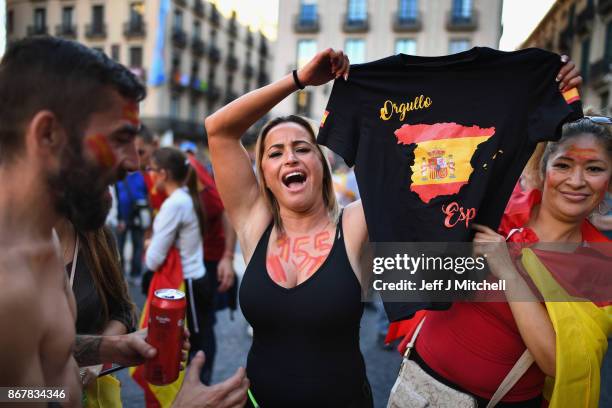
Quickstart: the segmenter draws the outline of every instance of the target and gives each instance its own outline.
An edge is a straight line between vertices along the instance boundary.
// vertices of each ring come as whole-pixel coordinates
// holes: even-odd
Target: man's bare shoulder
[[[59,260],[54,246],[50,243],[20,244],[4,245],[0,251],[0,306],[0,358],[0,366],[14,368],[0,374],[0,384],[15,385],[20,382],[31,383],[40,379],[38,373],[40,372],[39,347],[47,327],[44,321],[47,292],[56,293],[61,287],[61,276],[58,272]]]

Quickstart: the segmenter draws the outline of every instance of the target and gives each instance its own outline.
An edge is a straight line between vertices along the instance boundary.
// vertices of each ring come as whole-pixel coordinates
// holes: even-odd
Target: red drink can
[[[186,304],[185,294],[179,290],[171,289],[161,289],[156,291],[149,307],[148,332],[146,341],[158,350],[155,358],[145,361],[145,377],[148,382],[155,385],[165,385],[173,382],[179,377],[182,349]]]

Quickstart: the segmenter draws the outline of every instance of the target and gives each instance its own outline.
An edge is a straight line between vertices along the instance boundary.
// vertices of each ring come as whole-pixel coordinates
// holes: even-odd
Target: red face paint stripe
[[[114,166],[115,162],[115,158],[114,154],[112,150],[108,144],[107,138],[103,135],[99,135],[90,136],[86,138],[86,142],[95,155],[97,161],[102,165],[106,167],[110,167]]]

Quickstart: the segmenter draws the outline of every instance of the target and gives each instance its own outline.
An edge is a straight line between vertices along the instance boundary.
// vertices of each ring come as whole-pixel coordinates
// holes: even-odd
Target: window
[[[590,39],[588,38],[582,41],[581,46],[581,59],[580,71],[584,82],[588,81],[589,60],[590,58]]]
[[[226,89],[227,93],[229,93],[233,92],[233,88],[234,76],[230,74],[226,77]]]
[[[452,16],[453,20],[457,20],[470,19],[472,15],[472,0],[453,0],[452,9]]]
[[[191,102],[190,107],[190,111],[189,115],[190,121],[194,122],[198,122],[199,120],[199,107],[198,100],[196,99],[192,99]]]
[[[605,49],[604,54],[605,60],[608,62],[612,62],[612,21],[606,25]]]
[[[143,2],[134,2],[130,4],[130,15],[129,19],[131,27],[140,27],[143,22],[144,6]]]
[[[46,25],[46,9],[42,8],[36,8],[34,11],[34,26],[37,33],[39,33],[44,32]]]
[[[6,21],[7,28],[7,32],[10,34],[12,34],[14,29],[14,14],[13,10],[8,10],[7,17],[7,23]]]
[[[311,91],[301,90],[296,93],[296,114],[303,116],[309,117],[311,112]]]
[[[176,9],[174,13],[174,17],[173,26],[174,29],[182,29],[183,25],[183,14],[181,10]]]
[[[142,47],[138,46],[134,46],[136,47],[130,47],[129,56],[129,66],[132,67],[136,67],[140,68],[142,67],[142,63],[143,57]]]
[[[92,7],[92,16],[93,28],[94,32],[101,32],[103,31],[104,19],[104,6],[102,5],[97,5]]]
[[[73,7],[63,7],[62,10],[62,27],[66,30],[70,30],[72,29],[73,21]]]
[[[417,0],[399,0],[398,17],[400,21],[415,21],[418,17],[418,4]]]
[[[307,23],[314,23],[317,19],[317,0],[301,0],[300,7],[300,11],[299,18],[300,22]]]
[[[197,20],[195,20],[193,24],[193,34],[194,38],[201,39],[201,23]]]
[[[120,45],[116,44],[113,44],[111,47],[111,58],[116,61],[119,62],[120,62]]]
[[[214,29],[212,29],[210,33],[210,44],[213,46],[215,46],[217,41],[217,31]]]
[[[362,22],[366,20],[367,16],[367,5],[366,0],[348,0],[348,6],[347,19],[349,23],[354,22]]]
[[[179,96],[177,95],[172,95],[170,101],[170,117],[173,118],[178,118],[180,115],[180,103]]]
[[[470,40],[464,39],[458,39],[454,40],[449,41],[449,54],[454,54],[465,51],[471,48],[471,45]]]
[[[568,27],[573,27],[575,18],[576,5],[574,4],[573,3],[570,7],[568,17]]]
[[[297,44],[297,65],[298,69],[303,67],[309,61],[313,58],[317,51],[317,46],[315,40],[299,40]]]
[[[609,93],[605,92],[601,94],[600,98],[600,112],[604,115],[608,115],[609,109]]]
[[[365,55],[365,41],[360,39],[347,39],[345,46],[345,52],[349,59],[351,64],[362,63],[366,62]]]
[[[399,53],[411,55],[416,55],[416,40],[412,39],[398,39],[400,40],[396,40],[395,47],[395,54]]]

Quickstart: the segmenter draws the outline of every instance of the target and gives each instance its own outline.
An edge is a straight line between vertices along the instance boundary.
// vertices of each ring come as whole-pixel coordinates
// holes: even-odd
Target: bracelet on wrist
[[[303,90],[305,87],[299,80],[297,72],[297,68],[292,71],[294,82],[298,89]]]

